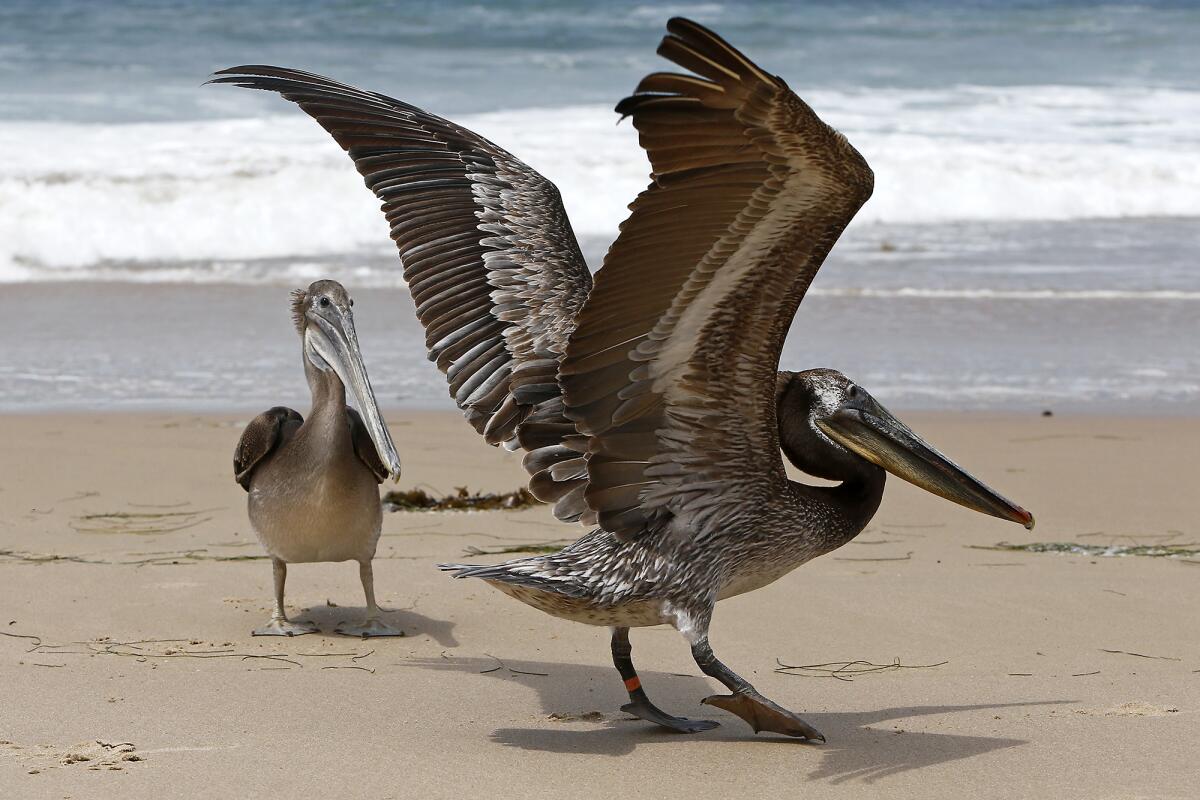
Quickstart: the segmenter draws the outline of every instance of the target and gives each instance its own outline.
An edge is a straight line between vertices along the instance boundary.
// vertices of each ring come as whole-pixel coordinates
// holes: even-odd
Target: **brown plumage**
[[[872,190],[873,174],[860,154],[788,88],[707,28],[676,17],[658,53],[694,74],[654,73],[616,108],[632,120],[652,164],[651,184],[636,200],[592,287],[552,185],[500,148],[457,125],[395,100],[294,70],[244,66],[222,72],[216,81],[277,91],[312,115],[346,150],[383,202],[433,357],[447,374],[455,399],[490,442],[514,441],[524,448],[534,494],[555,501],[557,516],[600,525],[560,551],[490,566],[442,565],[462,577],[478,577],[529,605],[567,619],[614,627],[611,652],[631,697],[627,712],[676,731],[697,732],[717,723],[670,716],[649,702],[631,662],[628,627],[671,623],[687,637],[698,666],[732,692],[703,701],[736,713],[755,728],[811,739],[823,737],[798,716],[774,704],[715,658],[707,639],[715,602],[765,585],[857,536],[875,512],[883,493],[884,469],[976,510],[1032,525],[1032,517],[935,452],[848,378],[832,370],[778,373],[781,346],[798,305],[833,244]],[[812,486],[787,480],[780,448],[795,467],[840,485]]]
[[[367,603],[367,619],[358,627],[340,626],[338,632],[366,636],[398,634],[378,619],[379,611],[374,600],[372,562],[380,533],[382,515],[377,487],[386,477],[399,474],[399,460],[375,402],[358,345],[350,299],[343,286],[333,281],[319,281],[292,293],[290,301],[294,325],[301,338],[304,369],[312,394],[312,407],[307,420],[291,408],[275,407],[257,416],[244,430],[234,455],[235,480],[248,492],[248,513],[251,525],[273,562],[276,606],[269,624],[253,632],[257,635],[296,635],[316,631],[315,625],[288,620],[284,608],[284,587],[287,563],[358,560]],[[355,395],[369,422],[345,402],[348,388]]]
[[[368,186],[380,199],[426,339],[429,356],[447,376],[451,396],[489,443],[525,448],[532,489],[541,500],[557,503],[556,514],[565,521],[591,517],[582,496],[582,441],[563,414],[556,372],[576,317],[591,289],[591,278],[554,185],[498,145],[454,123],[403,102],[298,70],[255,65],[222,70],[213,81],[278,92],[312,116],[348,153]]]
[[[568,415],[589,439],[587,500],[603,528],[624,539],[645,534],[686,507],[692,514],[779,494],[787,483],[779,451],[774,382],[784,338],[806,289],[841,231],[872,192],[873,174],[859,153],[779,80],[766,74],[716,35],[686,20],[672,20],[658,53],[704,77],[653,73],[616,110],[631,117],[652,164],[654,183],[635,200],[597,278],[560,371]]]
[[[286,407],[276,406],[257,416],[246,426],[236,448],[233,462],[236,482],[246,491],[250,492],[250,480],[254,469],[262,459],[268,456],[303,423],[303,417],[296,411]]]
[[[255,417],[246,427],[236,449],[234,460],[235,480],[249,493],[252,473],[259,462],[274,452],[277,447],[289,439],[304,421],[300,413],[287,407],[277,406]],[[388,478],[388,470],[380,458],[359,413],[355,409],[347,407],[346,411],[351,440],[355,455],[374,476],[378,485]]]

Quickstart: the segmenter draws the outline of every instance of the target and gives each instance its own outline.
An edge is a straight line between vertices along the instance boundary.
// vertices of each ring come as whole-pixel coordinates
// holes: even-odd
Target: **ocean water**
[[[271,94],[201,84],[213,70],[247,62],[305,68],[411,101],[486,134],[556,182],[593,269],[598,267],[630,200],[646,183],[647,165],[630,124],[618,124],[611,107],[646,73],[666,66],[653,52],[668,16],[682,13],[712,26],[789,84],[860,149],[876,172],[876,190],[824,267],[794,325],[784,365],[840,367],[897,407],[1200,411],[1200,47],[1200,6],[1185,3],[947,2],[486,3],[62,2],[10,0],[0,5],[0,293],[38,309],[20,352],[0,356],[0,408],[263,405],[285,398],[255,396],[254,388],[303,393],[295,360],[243,356],[194,370],[170,343],[201,335],[219,353],[243,353],[243,334],[292,348],[288,327],[274,323],[289,288],[326,275],[340,278],[356,295],[388,297],[379,334],[388,343],[370,372],[393,403],[430,406],[447,404],[438,374],[425,362],[386,224],[346,157],[311,120]],[[90,295],[121,308],[122,323],[86,307]],[[209,312],[213,301],[238,307],[236,322]],[[140,314],[155,324],[126,329]]]

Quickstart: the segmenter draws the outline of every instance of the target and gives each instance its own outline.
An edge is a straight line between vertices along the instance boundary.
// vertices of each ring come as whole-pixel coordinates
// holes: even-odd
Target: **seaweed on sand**
[[[1102,545],[1082,544],[1071,542],[1043,542],[1020,544],[1002,542],[992,546],[969,546],[973,549],[977,549],[1010,552],[1049,553],[1062,553],[1095,557],[1139,556],[1176,558],[1200,555],[1200,543],[1174,544],[1119,545],[1115,544]]]
[[[216,509],[202,509],[191,511],[149,512],[111,512],[82,514],[73,518],[69,524],[77,532],[84,533],[152,535],[177,532],[211,521],[212,517],[205,515]]]
[[[440,497],[432,495],[423,488],[419,487],[403,491],[390,491],[382,497],[385,510],[394,511],[496,510],[509,510],[529,508],[541,504],[528,490],[523,487],[511,492],[499,493],[472,493],[465,487],[457,487],[454,493]]]

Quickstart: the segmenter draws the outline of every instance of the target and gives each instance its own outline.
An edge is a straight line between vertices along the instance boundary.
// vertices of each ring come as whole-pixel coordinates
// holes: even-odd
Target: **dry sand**
[[[563,539],[576,530],[554,522],[548,511],[387,515],[375,574],[381,600],[408,638],[362,641],[323,634],[287,640],[252,638],[248,631],[269,616],[271,571],[246,523],[243,494],[230,475],[240,416],[80,414],[0,417],[0,713],[0,798],[323,797],[416,798],[456,797],[1197,797],[1200,771],[1200,563],[1184,559],[1036,554],[975,549],[1000,542],[1183,543],[1197,541],[1200,420],[909,414],[905,417],[940,447],[1038,514],[1033,534],[892,482],[876,520],[857,541],[764,589],[721,604],[712,634],[715,652],[772,698],[799,711],[830,738],[823,746],[752,733],[740,720],[697,702],[716,688],[691,663],[683,640],[669,628],[634,631],[634,656],[651,696],[670,712],[719,718],[721,728],[694,736],[672,735],[621,714],[624,691],[608,657],[607,631],[552,619],[475,582],[453,580],[431,568],[437,560],[500,561],[464,552]],[[518,456],[486,448],[454,414],[390,414],[405,466],[403,485],[508,490],[524,482]],[[289,606],[327,628],[363,609],[353,564],[295,566],[289,574]],[[841,681],[814,669],[799,676],[776,672],[777,660],[796,665],[854,661],[905,665]],[[98,517],[94,514],[166,514],[162,517]]]

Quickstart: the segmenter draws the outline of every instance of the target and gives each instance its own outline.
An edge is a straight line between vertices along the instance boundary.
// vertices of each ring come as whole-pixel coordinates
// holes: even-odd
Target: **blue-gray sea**
[[[212,2],[7,0],[0,4],[0,290],[8,335],[0,359],[0,408],[260,408],[281,402],[306,405],[298,342],[288,322],[287,290],[321,276],[339,277],[357,298],[360,335],[373,383],[386,406],[449,407],[443,381],[423,356],[423,342],[381,214],[345,156],[310,119],[271,95],[202,83],[215,69],[253,62],[299,67],[399,97],[473,127],[515,153],[557,183],[593,270],[598,267],[631,198],[646,184],[647,165],[629,123],[619,125],[611,107],[646,73],[666,66],[653,54],[668,16],[681,14],[709,24],[786,82],[863,152],[876,172],[876,193],[833,251],[801,309],[784,354],[784,366],[841,368],[894,407],[1200,413],[1200,6],[1192,3],[972,2],[492,2]]]

